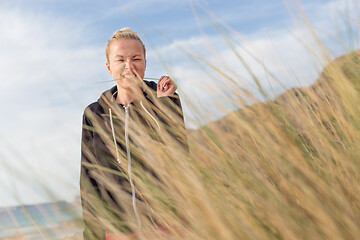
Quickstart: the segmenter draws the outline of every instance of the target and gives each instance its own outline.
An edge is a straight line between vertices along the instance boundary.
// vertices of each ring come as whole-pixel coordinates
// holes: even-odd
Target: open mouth
[[[122,75],[122,78],[126,78],[133,79],[137,77],[134,75]]]

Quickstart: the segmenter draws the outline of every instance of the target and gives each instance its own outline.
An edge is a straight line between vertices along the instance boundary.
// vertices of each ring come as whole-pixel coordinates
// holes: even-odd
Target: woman
[[[167,141],[165,136],[170,136],[186,148],[186,138],[182,112],[179,98],[175,92],[176,86],[169,77],[164,76],[160,78],[159,83],[143,81],[146,67],[146,52],[145,47],[139,36],[127,27],[114,33],[113,37],[109,39],[106,48],[107,68],[112,77],[116,82],[116,86],[103,93],[97,102],[92,103],[85,109],[83,117],[82,144],[82,162],[80,184],[83,209],[83,216],[85,225],[84,234],[84,239],[114,239],[109,236],[114,232],[119,231],[130,234],[141,227],[141,217],[147,212],[146,201],[137,192],[136,184],[133,180],[133,170],[137,167],[148,172],[156,178],[156,174],[146,162],[146,145],[157,146]],[[128,218],[132,218],[134,223],[130,227],[127,223],[131,222]]]

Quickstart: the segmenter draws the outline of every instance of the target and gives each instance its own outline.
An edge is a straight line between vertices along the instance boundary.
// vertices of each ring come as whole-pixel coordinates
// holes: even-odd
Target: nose
[[[133,64],[131,60],[129,60],[125,62],[125,68],[128,69],[133,69]]]

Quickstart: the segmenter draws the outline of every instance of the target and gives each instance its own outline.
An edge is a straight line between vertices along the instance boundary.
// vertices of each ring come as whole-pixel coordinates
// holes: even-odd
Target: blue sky
[[[251,78],[238,61],[232,50],[212,25],[215,19],[214,15],[229,28],[228,33],[237,43],[234,47],[244,58],[257,75],[264,86],[273,88],[277,94],[284,90],[268,79],[264,65],[287,87],[310,84],[314,80],[326,61],[316,59],[304,45],[313,50],[320,57],[320,50],[306,28],[293,1],[269,0],[207,0],[192,1],[176,0],[135,0],[131,1],[99,0],[95,1],[75,0],[36,0],[28,1],[14,0],[10,1],[0,0],[0,100],[2,104],[0,139],[0,206],[45,202],[55,199],[71,200],[79,193],[81,115],[88,104],[96,100],[103,91],[111,87],[112,83],[100,83],[110,79],[105,67],[104,45],[114,31],[126,26],[139,33],[147,46],[148,60],[146,76],[150,77],[171,76],[177,82],[182,97],[187,126],[191,128],[220,117],[233,109],[234,105],[226,96],[229,92],[222,88],[222,80],[195,60],[187,56],[181,49],[188,51],[223,69],[230,68],[236,79],[253,89]],[[317,34],[326,46],[332,58],[359,47],[359,4],[352,0],[303,0],[301,6]],[[262,61],[258,65],[244,50],[249,51]],[[349,22],[353,32],[348,35],[349,29]]]

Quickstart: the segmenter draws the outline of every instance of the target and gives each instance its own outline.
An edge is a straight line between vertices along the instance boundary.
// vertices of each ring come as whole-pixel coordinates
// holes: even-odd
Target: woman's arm
[[[98,220],[98,208],[95,206],[99,206],[101,201],[100,193],[98,184],[92,173],[94,172],[93,167],[95,165],[96,161],[95,153],[93,145],[94,130],[92,125],[89,119],[86,114],[87,110],[85,110],[83,117],[82,133],[81,150],[81,164],[80,183],[81,203],[82,201],[83,218],[85,226],[83,234],[84,240],[101,239],[105,239],[105,231],[101,228],[101,224]]]
[[[186,152],[189,152],[189,148],[187,138],[187,133],[185,124],[184,119],[183,111],[180,98],[178,94],[174,93],[172,96],[162,97],[157,98],[162,103],[158,106],[159,110],[163,112],[163,116],[164,115],[168,117],[164,118],[157,114],[158,118],[164,123],[168,126],[169,133],[180,145]]]

